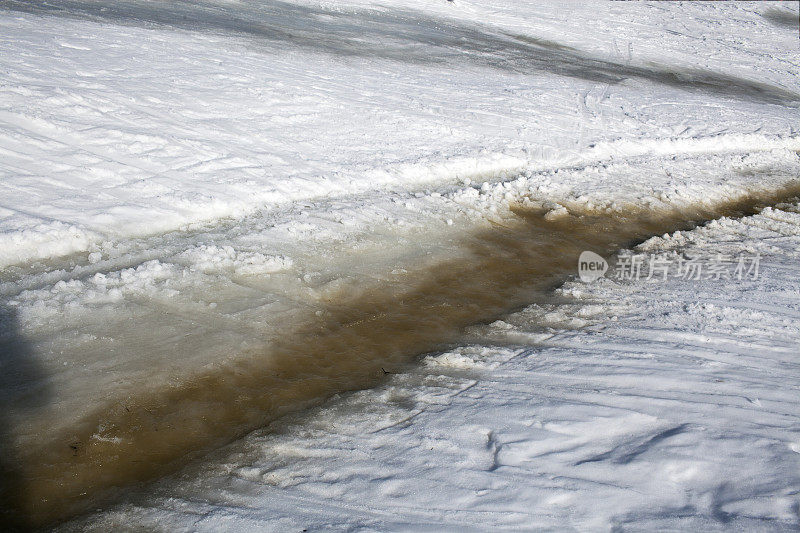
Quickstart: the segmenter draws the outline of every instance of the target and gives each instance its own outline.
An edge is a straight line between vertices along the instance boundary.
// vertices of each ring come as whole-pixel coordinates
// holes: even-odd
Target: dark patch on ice
[[[20,332],[16,310],[0,301],[0,531],[26,531],[32,528],[27,513],[23,510],[25,498],[25,485],[22,467],[17,459],[14,443],[14,427],[15,421],[9,413],[26,413],[49,401],[49,393],[41,381],[43,373],[34,357],[33,351]]]
[[[528,201],[513,205],[506,222],[468,232],[451,244],[459,252],[439,262],[424,265],[402,277],[370,281],[358,279],[326,297],[321,309],[309,308],[309,317],[260,348],[234,353],[226,364],[206,367],[164,385],[154,384],[89,411],[67,429],[41,432],[36,443],[21,451],[19,463],[25,470],[27,508],[40,526],[55,522],[118,497],[124,488],[151,481],[286,414],[320,404],[334,394],[372,387],[387,380],[386,370],[395,371],[414,361],[418,356],[459,340],[465,327],[502,318],[508,312],[537,301],[553,287],[574,274],[581,250],[595,250],[606,256],[656,235],[686,228],[717,217],[753,214],[762,206],[786,202],[800,192],[800,182],[793,182],[778,190],[754,192],[712,207],[706,204],[656,211],[646,207],[610,214],[574,212],[552,221]],[[610,459],[626,462],[684,429],[682,425],[582,462]],[[15,347],[21,344],[12,312],[4,312],[10,319],[11,345]],[[13,348],[18,367],[31,358],[25,348]],[[22,384],[30,383],[35,376],[23,371]],[[416,414],[412,414],[389,427],[410,422]],[[398,408],[413,408],[399,400]]]

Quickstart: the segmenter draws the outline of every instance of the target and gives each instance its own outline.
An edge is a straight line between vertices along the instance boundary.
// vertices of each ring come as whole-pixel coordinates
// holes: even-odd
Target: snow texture
[[[1,358],[3,404],[47,398],[2,416],[23,435],[67,427],[86,413],[137,389],[177,380],[261,346],[347,286],[390,279],[448,256],[458,236],[503,222],[511,205],[536,205],[555,220],[569,212],[612,215],[639,209],[663,212],[715,205],[797,184],[800,169],[797,4],[776,2],[548,3],[464,0],[216,1],[0,1],[0,347],[25,346],[26,362]],[[311,411],[289,416],[113,507],[63,528],[104,530],[134,527],[167,531],[487,529],[703,529],[786,530],[800,527],[798,260],[800,221],[795,203],[649,240],[633,251],[644,254],[763,254],[758,280],[570,281],[558,290],[559,303],[534,306],[470,331],[463,345],[426,357],[379,388],[342,395]]]

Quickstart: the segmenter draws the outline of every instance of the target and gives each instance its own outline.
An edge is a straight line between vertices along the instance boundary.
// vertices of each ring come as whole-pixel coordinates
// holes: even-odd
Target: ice
[[[241,361],[262,361],[275,343],[299,346],[300,331],[386,322],[397,310],[388,304],[433,279],[464,280],[460,306],[467,308],[491,292],[474,268],[492,266],[482,254],[526,216],[562,229],[578,220],[637,221],[650,228],[636,253],[759,253],[772,262],[762,281],[739,284],[562,284],[538,301],[507,303],[501,317],[478,308],[471,316],[486,318],[451,346],[424,355],[419,365],[376,368],[382,387],[345,395],[309,413],[293,415],[161,484],[156,495],[125,495],[123,504],[74,526],[101,529],[134,523],[162,529],[283,529],[301,520],[311,528],[538,527],[612,528],[790,527],[797,521],[796,434],[792,428],[796,323],[797,180],[800,164],[798,58],[793,6],[774,3],[630,3],[543,5],[510,1],[446,1],[178,2],[68,0],[42,3],[0,0],[0,345],[3,349],[3,448],[24,450],[57,434],[58,450],[75,466],[89,446],[112,451],[126,442],[107,422],[139,405],[156,412],[165,391],[202,386],[208,376],[262,376]],[[205,402],[182,415],[192,425],[214,424]],[[704,227],[673,232],[678,222],[721,217]],[[543,252],[542,265],[561,260],[556,246]],[[609,235],[603,246],[627,248],[632,243]],[[240,399],[214,406],[219,413],[247,403]],[[164,420],[142,416],[140,427],[158,427]],[[308,404],[356,384],[345,381]],[[382,512],[369,511],[362,503],[374,497]],[[776,204],[739,221],[758,204]],[[364,319],[369,303],[384,309]]]
[[[342,395],[309,412],[284,419],[215,454],[212,460],[180,476],[161,481],[150,494],[77,523],[75,527],[102,530],[135,520],[149,527],[197,531],[334,527],[378,529],[547,528],[609,529],[617,527],[655,529],[790,529],[796,525],[800,459],[794,419],[798,408],[797,247],[800,242],[800,215],[769,209],[765,214],[706,226],[682,234],[692,236],[688,244],[666,239],[652,250],[708,255],[763,248],[765,242],[780,242],[763,259],[765,267],[757,280],[684,280],[621,282],[608,278],[589,284],[571,280],[558,291],[569,299],[555,308],[535,306],[508,316],[503,323],[472,331],[470,343],[422,359],[424,365],[393,375],[377,389]],[[551,323],[548,336],[536,333],[542,325],[541,315],[553,309],[567,318],[592,318],[578,330]],[[764,230],[742,238],[751,227],[777,214],[788,225],[780,232]]]

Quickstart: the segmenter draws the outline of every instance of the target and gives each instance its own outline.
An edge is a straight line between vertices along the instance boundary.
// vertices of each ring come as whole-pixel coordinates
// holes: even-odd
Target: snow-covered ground
[[[244,363],[273,364],[267,355],[275,343],[294,341],[354,294],[407,294],[441,265],[471,264],[464,236],[487,235],[514,222],[520,208],[554,223],[572,216],[666,220],[656,233],[672,230],[677,219],[715,216],[742,198],[770,201],[797,193],[800,170],[797,5],[792,3],[540,3],[417,0],[160,2],[69,0],[38,2],[0,0],[0,336],[4,445],[27,459],[11,468],[24,507],[46,515],[43,493],[92,486],[94,474],[69,469],[94,457],[126,457],[136,429],[167,420],[127,419],[130,411],[168,413],[170,391],[191,389]],[[142,520],[161,528],[285,527],[290,524],[408,528],[471,525],[608,527],[631,519],[642,527],[739,524],[779,528],[797,526],[796,379],[796,215],[772,212],[646,244],[655,250],[688,244],[704,251],[765,248],[771,267],[754,283],[691,282],[567,285],[559,291],[571,301],[539,305],[474,332],[474,342],[429,357],[375,390],[352,394],[245,440],[179,478],[161,483],[154,498],[89,519],[100,528]],[[233,430],[194,428],[225,419],[211,391],[167,427],[188,428],[183,447],[203,449],[259,426],[251,414]],[[131,465],[127,476],[105,475],[101,487],[147,476]],[[158,466],[175,458],[175,451],[144,459]],[[315,399],[356,384],[343,378]]]
[[[110,253],[120,240],[178,230],[199,222],[239,216],[290,202],[384,190],[418,191],[462,178],[494,179],[523,169],[557,167],[654,149],[652,139],[709,137],[742,133],[795,135],[798,103],[796,35],[792,28],[775,24],[765,13],[791,13],[792,6],[740,3],[723,7],[700,3],[671,6],[657,4],[533,5],[512,1],[485,3],[420,0],[401,2],[172,2],[75,0],[44,3],[3,0],[3,81],[0,90],[3,162],[0,265],[13,265],[73,253]],[[635,146],[597,148],[597,142],[631,140]]]
[[[663,256],[671,265],[666,281],[660,270],[649,281],[645,267],[639,280],[621,280],[615,274],[588,285],[576,280],[558,289],[559,303],[535,305],[467,333],[470,342],[424,357],[419,366],[393,376],[382,387],[338,396],[320,408],[282,420],[215,454],[208,462],[162,482],[127,503],[73,525],[75,529],[109,531],[133,523],[158,531],[428,530],[481,531],[502,529],[794,531],[800,523],[800,286],[800,204],[788,211],[771,209],[740,220],[722,219],[697,230],[651,239],[634,251],[643,256]],[[758,273],[736,275],[735,262],[727,266],[728,277],[695,280],[678,271],[678,256],[704,260],[741,255],[760,258]]]

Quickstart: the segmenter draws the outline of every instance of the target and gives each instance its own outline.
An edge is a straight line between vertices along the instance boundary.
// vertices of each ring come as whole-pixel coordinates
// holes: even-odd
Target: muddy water
[[[39,442],[15,453],[17,485],[2,496],[7,519],[23,526],[51,524],[120,495],[126,486],[150,480],[251,431],[288,412],[309,406],[337,392],[374,386],[391,370],[413,362],[416,356],[457,340],[465,326],[492,320],[543,297],[568,276],[576,273],[578,255],[588,249],[605,256],[648,237],[689,227],[717,217],[745,215],[800,194],[800,185],[769,193],[752,194],[721,205],[653,212],[644,209],[612,214],[572,213],[551,221],[544,212],[519,204],[504,223],[466,235],[458,242],[456,255],[401,276],[345,286],[309,317],[304,326],[287,332],[278,340],[260,350],[240,355],[235,362],[165,387],[145,391],[90,413],[67,432],[42,436]]]

